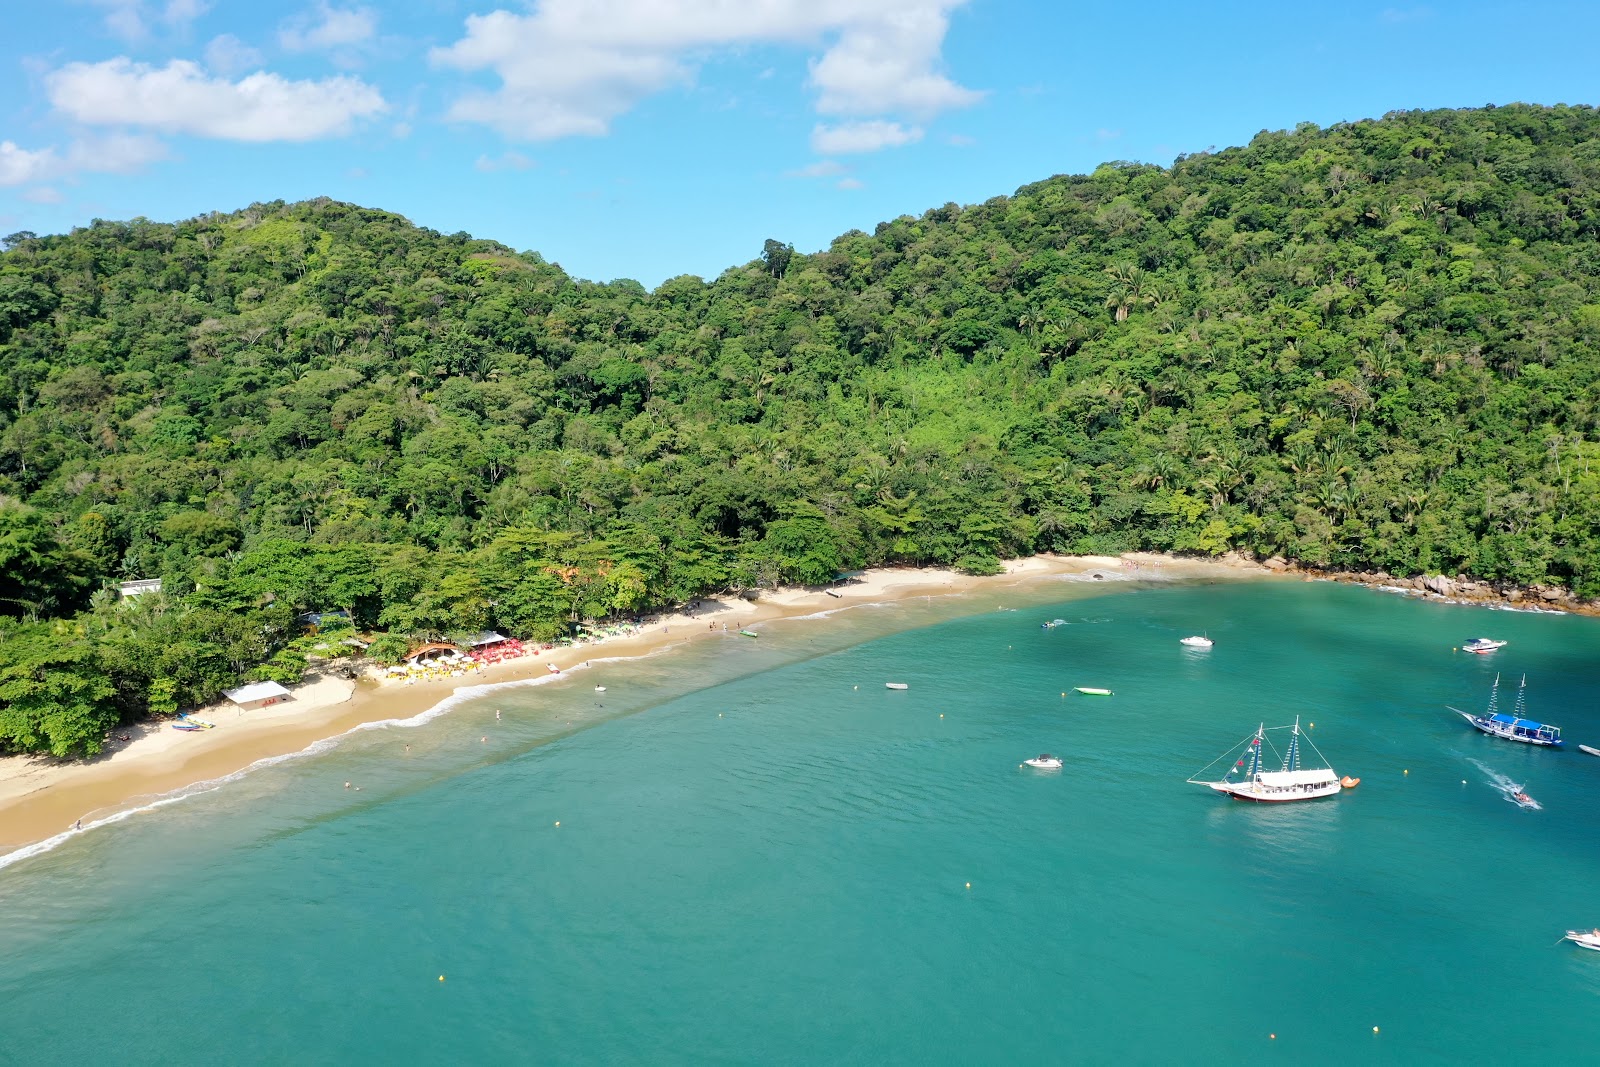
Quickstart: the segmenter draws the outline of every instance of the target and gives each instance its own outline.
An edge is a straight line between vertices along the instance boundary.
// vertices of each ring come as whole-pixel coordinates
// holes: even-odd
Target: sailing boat
[[[1447,705],[1450,709],[1461,715],[1479,731],[1501,739],[1547,747],[1564,747],[1560,728],[1524,719],[1526,678],[1524,674],[1519,686],[1514,711],[1510,714],[1499,712],[1497,704],[1498,688],[1500,678],[1497,673],[1487,708],[1483,715],[1475,715]]]
[[[1261,802],[1285,802],[1315,799],[1337,795],[1345,786],[1315,746],[1301,731],[1297,717],[1292,727],[1277,727],[1291,731],[1288,748],[1279,770],[1262,770],[1267,730],[1262,723],[1253,736],[1243,743],[1246,750],[1245,756],[1237,760],[1221,781],[1208,781],[1195,777],[1188,780],[1191,784],[1200,784],[1239,800]],[[1301,740],[1311,747],[1324,766],[1307,769],[1301,766]],[[1236,746],[1199,773],[1203,773],[1221,759],[1234,755],[1241,746]],[[1244,767],[1243,780],[1235,781],[1234,774]]]

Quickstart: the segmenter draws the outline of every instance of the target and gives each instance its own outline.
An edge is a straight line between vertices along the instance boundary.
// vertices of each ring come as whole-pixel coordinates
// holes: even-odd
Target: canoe
[[[885,688],[892,690],[908,690],[909,687],[907,683],[885,682]]]
[[[1600,756],[1600,749],[1580,744],[1578,748],[1583,752],[1593,756]]]
[[[1075,687],[1075,691],[1087,695],[1109,696],[1113,694],[1111,690],[1103,688],[1089,687]]]
[[[746,629],[739,630],[740,635],[752,638],[756,638],[760,636],[757,632]]]

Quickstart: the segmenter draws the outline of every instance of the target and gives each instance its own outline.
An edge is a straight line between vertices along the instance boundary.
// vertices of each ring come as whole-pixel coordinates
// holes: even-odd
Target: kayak
[[[907,683],[885,682],[885,688],[892,690],[908,690],[909,687]]]
[[[753,630],[743,629],[739,631],[739,635],[754,638],[758,638],[759,634]]]
[[[1578,748],[1585,753],[1595,756],[1600,756],[1600,750],[1592,747],[1580,744]]]

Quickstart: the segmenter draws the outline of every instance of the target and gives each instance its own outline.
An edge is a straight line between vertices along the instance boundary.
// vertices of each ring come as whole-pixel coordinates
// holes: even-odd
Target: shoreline
[[[1121,557],[1040,555],[1008,562],[1002,574],[976,578],[945,569],[874,568],[842,586],[781,588],[752,601],[733,596],[700,598],[690,609],[658,618],[641,631],[573,645],[489,666],[462,676],[407,683],[319,676],[293,687],[294,700],[250,711],[212,705],[193,714],[216,726],[196,733],[171,730],[171,720],[152,720],[117,729],[103,753],[91,760],[64,761],[35,755],[0,756],[0,867],[41,845],[55,843],[237,775],[265,762],[291,758],[371,724],[410,720],[452,700],[464,690],[557,678],[548,665],[567,671],[594,659],[630,659],[653,655],[703,639],[720,639],[752,624],[830,614],[846,607],[891,603],[929,595],[962,596],[1061,578],[1104,576],[1109,582],[1272,577],[1273,570],[1246,559],[1200,560],[1130,552]]]

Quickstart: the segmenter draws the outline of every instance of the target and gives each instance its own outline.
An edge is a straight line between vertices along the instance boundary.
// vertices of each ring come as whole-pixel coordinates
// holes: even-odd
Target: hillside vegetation
[[[995,570],[998,559],[1039,550],[1278,554],[1318,566],[1457,573],[1600,595],[1600,114],[1591,108],[1520,106],[1392,114],[1377,121],[1261,133],[1247,147],[1181,158],[1171,168],[1117,162],[965,208],[953,204],[842,236],[814,256],[770,240],[760,257],[713,280],[593,284],[491,241],[418,229],[396,215],[329,201],[267,204],[173,224],[99,222],[65,236],[11,235],[0,258],[0,615],[0,747],[91,752],[116,720],[203,701],[246,674],[296,679],[310,650],[295,613],[345,607],[389,656],[409,638],[496,628],[517,636],[556,636],[581,619],[640,612],[714,589],[829,580],[841,568],[895,561]],[[166,592],[117,605],[107,580],[160,576]]]

